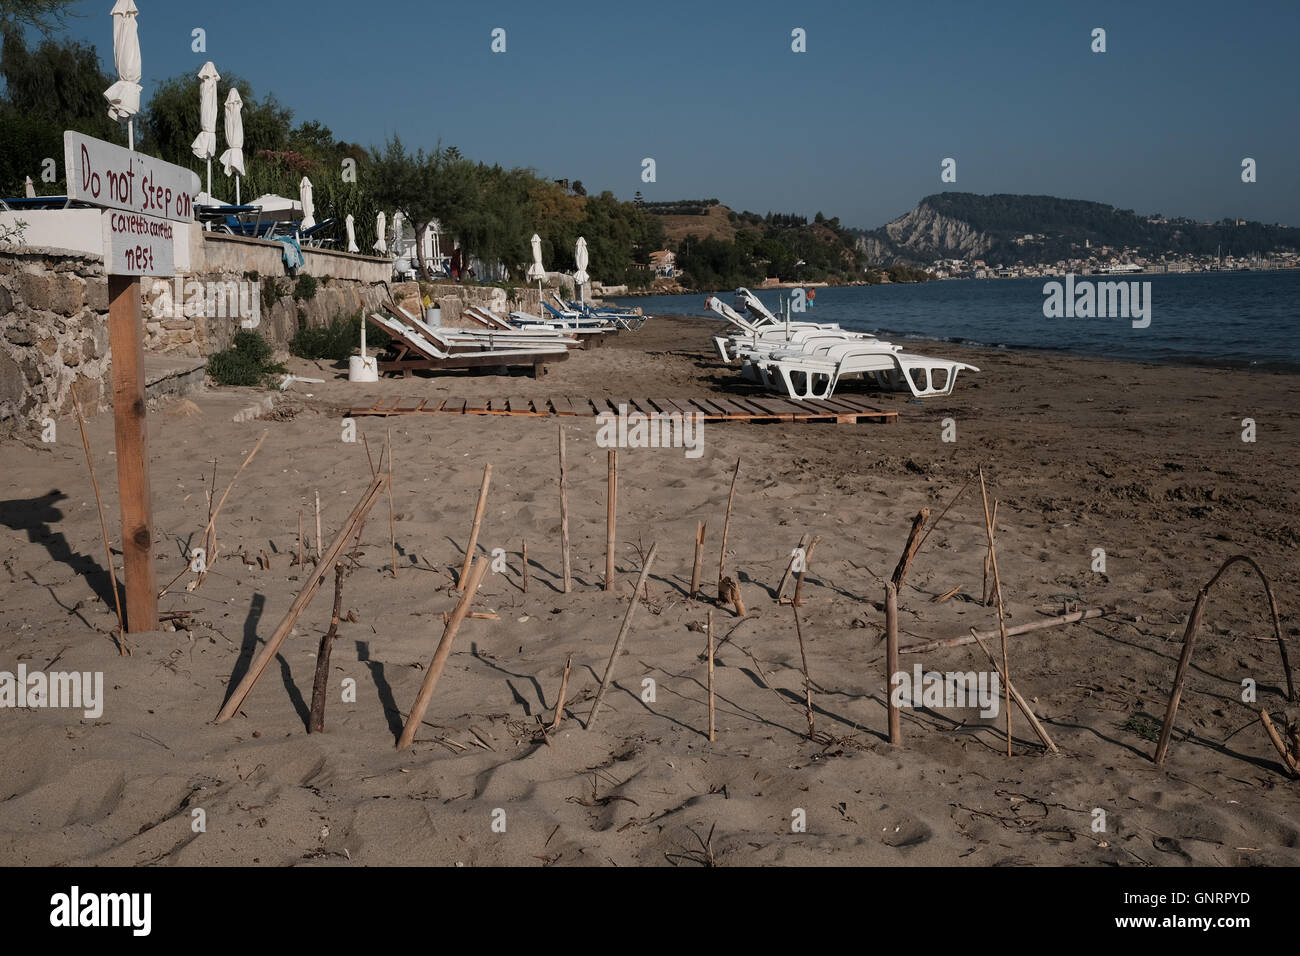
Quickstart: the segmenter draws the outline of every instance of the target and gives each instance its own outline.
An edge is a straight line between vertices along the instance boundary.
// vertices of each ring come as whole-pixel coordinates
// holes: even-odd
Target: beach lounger
[[[548,345],[523,348],[495,348],[491,342],[457,342],[444,335],[429,336],[393,316],[374,312],[366,320],[392,337],[392,355],[378,363],[380,372],[401,372],[408,377],[414,370],[441,370],[501,367],[531,367],[533,376],[539,377],[545,373],[545,364],[568,359],[568,348],[558,345]]]
[[[851,343],[844,343],[820,347],[812,353],[792,354],[775,354],[754,363],[765,386],[796,399],[822,399],[831,397],[840,383],[849,378],[864,378],[886,390],[909,390],[915,398],[940,397],[951,394],[960,370],[979,371],[977,367],[966,363]]]

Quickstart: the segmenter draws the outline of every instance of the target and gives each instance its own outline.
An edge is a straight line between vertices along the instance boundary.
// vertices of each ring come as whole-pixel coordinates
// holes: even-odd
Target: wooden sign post
[[[173,276],[175,241],[187,241],[187,233],[173,224],[193,222],[193,200],[200,187],[196,173],[75,132],[65,132],[65,165],[69,197],[103,208],[104,269],[108,278],[111,367],[117,466],[125,577],[127,632],[134,633],[154,630],[158,627],[157,588],[153,556],[153,520],[148,461],[148,438],[144,366],[144,334],[139,276]]]

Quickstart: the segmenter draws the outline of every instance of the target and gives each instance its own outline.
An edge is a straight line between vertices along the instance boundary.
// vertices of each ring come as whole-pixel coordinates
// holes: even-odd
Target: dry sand
[[[707,321],[658,319],[604,349],[577,354],[542,379],[431,377],[352,387],[325,364],[326,386],[295,385],[271,421],[232,422],[253,393],[219,389],[152,413],[150,446],[160,584],[177,574],[204,526],[214,457],[219,494],[264,430],[270,434],[217,520],[221,556],[200,590],[186,591],[189,573],[161,601],[163,611],[192,611],[187,628],[133,636],[134,657],[118,657],[96,510],[74,421],[62,421],[56,445],[7,443],[0,506],[0,669],[104,671],[107,701],[98,720],[64,709],[0,710],[0,864],[684,864],[1054,864],[1298,864],[1300,785],[1287,780],[1240,686],[1256,680],[1261,706],[1284,713],[1284,678],[1258,581],[1235,569],[1211,596],[1165,769],[1150,761],[1193,597],[1226,556],[1251,553],[1271,576],[1288,638],[1296,638],[1300,377],[931,346],[982,366],[949,398],[918,404],[889,394],[878,401],[901,412],[897,425],[707,424],[702,458],[660,448],[622,451],[617,594],[603,593],[605,456],[592,419],[567,419],[575,592],[561,595],[555,419],[431,416],[356,419],[377,457],[389,426],[396,447],[397,579],[391,575],[386,499],[366,523],[358,568],[347,577],[324,734],[305,733],[317,641],[329,623],[332,574],[235,720],[214,726],[212,717],[303,584],[295,566],[298,514],[314,539],[313,492],[320,490],[327,542],[370,480],[364,446],[341,443],[341,410],[370,396],[693,396],[736,386],[735,374],[711,356]],[[1011,638],[1011,674],[1063,752],[1046,756],[1019,713],[1013,714],[1015,757],[1004,756],[1003,721],[956,709],[904,710],[902,749],[886,742],[882,591],[918,509],[941,510],[981,464],[999,502],[999,566],[1011,625],[1078,603],[1118,606],[1112,618]],[[996,626],[996,612],[979,604],[985,537],[977,486],[957,503],[918,555],[900,600],[904,645]],[[393,745],[443,629],[484,463],[495,467],[480,547],[507,551],[509,572],[489,574],[476,606],[501,618],[465,622],[414,747],[398,753]],[[712,602],[687,599],[696,521],[708,521],[704,591],[713,596],[730,471],[742,459],[726,566],[739,577],[749,617],[716,607],[718,741],[707,742],[703,622]],[[802,533],[820,535],[800,608],[819,742],[807,741],[794,617],[771,593]],[[660,552],[597,728],[581,728],[650,543]],[[111,415],[89,427],[117,536]],[[940,671],[989,669],[970,645],[901,659]],[[574,655],[568,718],[548,742],[538,739],[538,716],[550,721],[567,655]],[[521,594],[518,550],[528,539],[530,591]],[[1258,441],[1241,442],[1242,418],[1257,421]],[[1094,548],[1106,549],[1106,574],[1090,571]],[[940,441],[943,419],[956,420],[957,442]],[[270,571],[243,564],[265,548]],[[356,702],[342,702],[343,680],[355,680]],[[297,374],[322,375],[315,363],[293,361]],[[791,832],[801,808],[807,832]]]

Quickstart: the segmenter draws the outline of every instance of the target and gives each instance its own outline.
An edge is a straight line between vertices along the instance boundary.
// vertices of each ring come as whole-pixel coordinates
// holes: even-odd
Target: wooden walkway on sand
[[[351,416],[374,415],[378,416],[428,414],[541,416],[594,416],[602,414],[618,414],[620,405],[625,406],[627,414],[662,415],[700,415],[706,421],[877,423],[891,423],[897,421],[898,411],[877,408],[858,396],[836,396],[826,400],[793,401],[769,396],[744,397],[715,395],[707,398],[677,399],[634,399],[567,397],[542,399],[515,397],[485,399],[437,398],[417,399],[377,398],[369,405],[351,408]]]

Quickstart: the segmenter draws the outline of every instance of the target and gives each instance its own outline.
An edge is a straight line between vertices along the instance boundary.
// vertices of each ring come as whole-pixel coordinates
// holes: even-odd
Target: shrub
[[[260,386],[266,384],[272,375],[283,374],[286,370],[284,364],[272,362],[273,348],[263,337],[249,330],[242,330],[234,335],[232,347],[212,355],[207,364],[207,374],[220,385],[235,386]]]
[[[315,298],[317,293],[318,285],[316,278],[308,274],[302,274],[298,278],[293,291],[293,297],[297,300],[309,301]]]
[[[291,354],[306,359],[345,361],[358,348],[362,318],[360,314],[349,317],[338,316],[326,327],[300,329],[289,345]],[[367,348],[371,351],[387,348],[391,338],[381,331],[372,327],[367,329]]]

